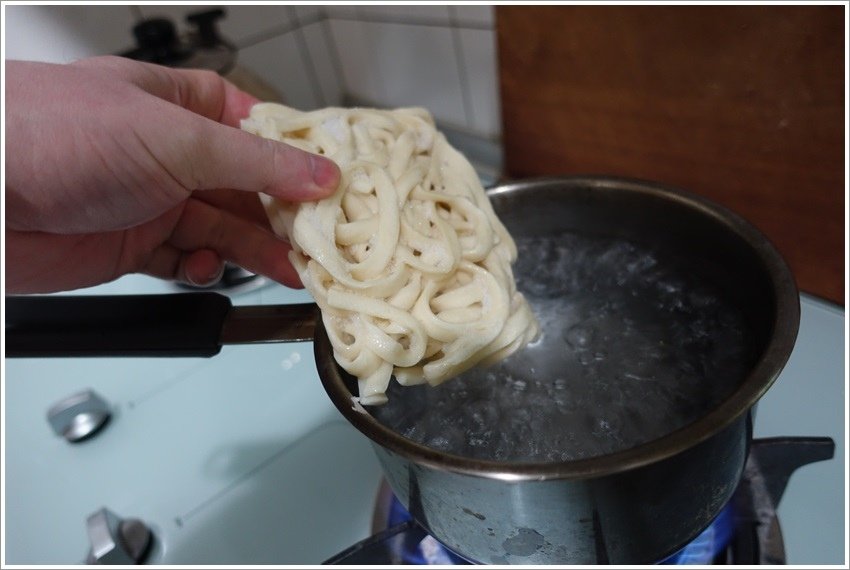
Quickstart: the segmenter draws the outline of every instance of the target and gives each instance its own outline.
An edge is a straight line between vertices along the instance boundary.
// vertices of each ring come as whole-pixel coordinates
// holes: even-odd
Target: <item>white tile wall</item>
[[[449,8],[445,6],[425,6],[421,5],[405,6],[386,6],[373,5],[357,7],[358,17],[365,20],[396,21],[414,23],[429,23],[444,26],[450,26]]]
[[[319,21],[302,27],[302,29],[309,51],[310,58],[315,70],[322,97],[317,106],[338,106],[342,104],[344,95],[342,80],[339,76],[334,62],[336,57],[331,44],[330,27],[328,22]]]
[[[330,19],[330,25],[333,47],[338,58],[344,92],[367,101],[379,101],[385,91],[379,68],[373,61],[373,53],[368,40],[364,23],[357,21]]]
[[[351,19],[359,19],[359,7],[352,5],[332,5],[330,6],[325,6],[324,9],[325,14],[330,18],[336,18],[340,19],[344,18]]]
[[[464,129],[495,140],[501,132],[499,106],[493,8],[489,6],[371,6],[331,6],[324,10],[330,20],[334,44],[340,63],[344,92],[359,100],[389,107],[420,105],[427,107],[439,122]]]
[[[459,25],[476,26],[491,28],[494,26],[494,10],[492,6],[473,6],[469,5],[463,6],[451,6],[449,9],[453,14],[454,23]]]
[[[307,5],[305,6],[295,6],[294,9],[299,21],[299,25],[308,25],[316,21],[324,16],[323,11],[323,7],[319,5]]]
[[[160,16],[169,18],[177,25],[179,30],[186,30],[185,18],[187,14],[214,8],[223,8],[227,15],[219,21],[219,26],[222,36],[234,43],[238,47],[253,42],[256,38],[265,36],[273,33],[277,30],[287,30],[294,24],[291,10],[286,6],[256,5],[234,5],[220,6],[198,5],[144,5],[139,7],[143,16],[147,18]]]
[[[318,107],[320,98],[311,79],[308,69],[301,52],[294,31],[250,46],[240,50],[238,62],[266,80],[282,94],[286,104],[297,108],[306,110]]]
[[[466,74],[466,82],[471,103],[470,122],[468,126],[474,131],[494,137],[500,133],[500,116],[497,61],[495,32],[491,30],[461,29],[459,33],[463,63],[463,70]]]
[[[375,102],[382,106],[424,106],[438,119],[462,127],[467,126],[463,103],[462,87],[450,28],[382,23],[363,22],[364,33],[370,58],[367,63],[376,67],[384,80],[382,88],[376,95]]]
[[[480,5],[452,6],[431,5],[393,6],[247,5],[224,5],[227,15],[220,23],[222,34],[240,47],[239,62],[282,91],[288,103],[306,109],[339,104],[348,98],[387,107],[419,105],[427,107],[439,122],[496,140],[501,132],[500,123],[493,7]],[[171,18],[182,29],[185,14],[210,7],[195,5],[89,6],[7,6],[3,25],[8,57],[63,61],[103,53],[113,53],[132,46],[131,29],[138,14],[147,17],[159,15]]]
[[[131,32],[135,19],[128,6],[104,6],[95,8],[86,6],[46,6],[10,5],[5,7],[5,17],[3,21],[3,33],[7,59],[21,59],[59,63],[65,63],[81,58],[120,52],[134,45]]]

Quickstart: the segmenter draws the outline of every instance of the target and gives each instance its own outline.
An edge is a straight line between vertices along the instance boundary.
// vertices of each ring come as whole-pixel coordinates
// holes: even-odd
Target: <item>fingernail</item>
[[[248,117],[253,106],[261,101],[254,96],[242,91],[237,91],[235,98],[235,103],[234,105],[237,111],[239,118],[243,118]]]
[[[328,189],[335,190],[339,183],[340,174],[337,165],[332,161],[317,155],[310,155],[309,158],[312,178],[315,185],[323,189]]]
[[[208,281],[209,284],[214,284],[221,280],[224,274],[226,266],[223,262],[219,267],[216,272],[212,273]]]
[[[222,279],[225,269],[225,265],[221,264],[217,270],[209,274],[205,279],[196,280],[192,278],[191,272],[186,272],[186,278],[189,282],[191,284],[197,287],[209,287],[214,285]]]

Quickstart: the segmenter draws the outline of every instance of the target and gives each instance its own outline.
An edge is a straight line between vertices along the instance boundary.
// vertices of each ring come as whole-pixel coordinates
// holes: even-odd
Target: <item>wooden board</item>
[[[514,178],[553,174],[609,174],[654,180],[707,196],[744,216],[769,236],[791,265],[800,288],[843,305],[845,284],[844,73],[845,58],[843,6],[500,6],[496,10],[506,176]]]

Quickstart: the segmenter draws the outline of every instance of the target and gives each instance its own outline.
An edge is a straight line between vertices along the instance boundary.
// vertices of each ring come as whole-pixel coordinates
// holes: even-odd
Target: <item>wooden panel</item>
[[[547,174],[611,174],[655,180],[707,196],[741,214],[768,235],[790,263],[801,289],[843,304],[845,276],[844,237],[845,186],[844,173],[844,18],[842,6],[589,6],[501,7],[496,9],[506,173],[513,178]]]

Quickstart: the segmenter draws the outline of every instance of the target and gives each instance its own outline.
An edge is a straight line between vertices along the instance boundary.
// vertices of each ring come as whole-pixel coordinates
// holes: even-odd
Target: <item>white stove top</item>
[[[6,433],[6,562],[13,564],[72,564],[84,561],[88,548],[85,517],[104,506],[122,517],[139,518],[152,526],[157,546],[147,562],[169,564],[317,564],[370,534],[372,511],[381,473],[367,440],[345,422],[327,398],[316,373],[311,343],[287,344],[229,347],[213,358],[10,359],[6,361],[5,427]],[[113,420],[100,433],[80,444],[70,444],[50,430],[45,413],[53,403],[84,388],[92,388],[114,406]],[[236,305],[307,302],[308,294],[274,285],[233,298]],[[89,291],[104,294],[176,292],[170,285],[135,275]]]
[[[123,517],[139,518],[151,526],[157,541],[148,563],[171,564],[317,564],[371,534],[371,519],[381,471],[366,439],[344,421],[326,397],[316,372],[310,343],[228,347],[212,359],[10,359],[5,362],[4,416],[6,475],[5,563],[13,564],[75,564],[83,561],[88,550],[85,517],[104,506]],[[779,510],[789,564],[838,564],[844,561],[845,511],[845,460],[844,311],[803,296],[800,336],[786,370],[758,407],[755,436],[830,436],[836,440],[836,459],[804,467],[792,477]],[[114,418],[99,435],[77,445],[53,434],[45,418],[51,404],[84,388],[92,388],[112,404]],[[234,297],[237,305],[308,302],[307,293],[273,285]],[[137,275],[81,293],[113,294],[175,292],[170,285]]]

